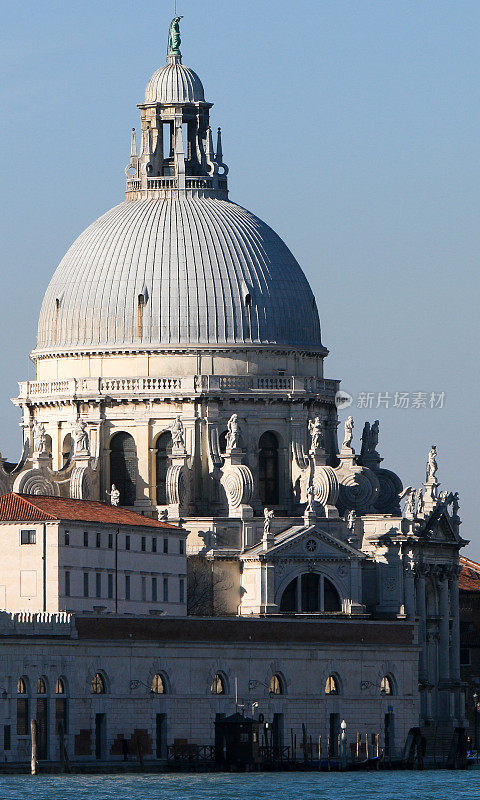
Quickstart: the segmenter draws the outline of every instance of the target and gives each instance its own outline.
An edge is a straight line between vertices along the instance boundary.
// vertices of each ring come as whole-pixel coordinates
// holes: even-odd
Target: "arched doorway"
[[[155,464],[156,472],[156,501],[157,505],[167,505],[166,482],[166,477],[170,461],[170,457],[172,450],[172,436],[170,432],[164,432],[157,437],[156,444],[156,460]]]
[[[337,591],[331,582],[324,576],[314,572],[310,572],[298,576],[289,583],[283,592],[280,603],[280,613],[337,613],[341,611],[341,602]]]
[[[115,484],[116,488],[120,491],[120,501],[121,505],[130,506],[134,505],[136,498],[136,485],[138,470],[138,462],[135,442],[132,436],[125,432],[120,432],[114,435],[110,443],[110,484]]]
[[[264,506],[274,505],[278,505],[279,501],[279,464],[278,441],[276,436],[273,432],[267,431],[260,437],[259,444],[259,493],[261,501]]]

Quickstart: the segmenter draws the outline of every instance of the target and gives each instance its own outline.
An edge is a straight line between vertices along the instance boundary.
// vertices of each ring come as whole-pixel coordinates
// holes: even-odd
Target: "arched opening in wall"
[[[157,505],[167,505],[166,478],[168,469],[170,462],[170,458],[172,451],[172,436],[170,432],[165,432],[158,436],[156,442],[156,462],[155,466],[156,472],[156,501]]]
[[[47,758],[48,740],[48,713],[47,688],[45,679],[41,677],[37,680],[36,689],[37,698],[36,703],[37,740],[37,755],[40,760],[44,760]]]
[[[224,676],[220,673],[216,673],[213,678],[210,689],[211,693],[215,695],[226,694],[226,681]]]
[[[52,456],[52,438],[49,434],[45,434],[45,451],[48,455]]]
[[[29,726],[29,700],[28,681],[24,676],[18,679],[17,688],[17,735],[21,736],[25,736],[30,733]]]
[[[273,505],[278,505],[279,501],[279,450],[277,437],[273,432],[267,431],[260,437],[259,444],[259,492],[261,501],[264,506]]]
[[[270,679],[269,686],[269,694],[274,695],[280,695],[284,694],[283,681],[280,675],[276,674]]]
[[[69,432],[63,439],[62,448],[62,466],[65,466],[69,460],[72,448],[72,437]]]
[[[328,676],[326,681],[325,688],[325,694],[330,695],[336,695],[340,694],[338,678],[333,674]]]
[[[56,682],[55,689],[55,731],[57,735],[68,733],[68,718],[66,685],[65,680],[61,677],[59,677]]]
[[[390,675],[386,675],[382,677],[380,685],[380,693],[383,695],[394,695],[393,681]]]
[[[104,676],[98,671],[93,677],[91,683],[91,690],[90,688],[91,693],[96,695],[101,694],[106,694],[106,684]]]
[[[281,597],[280,606],[280,613],[337,613],[341,611],[341,601],[337,591],[333,585],[326,577],[310,571],[295,578],[286,587]]]
[[[136,499],[136,484],[138,472],[138,462],[135,442],[132,436],[125,432],[119,432],[112,437],[110,444],[110,485],[114,484],[120,493],[120,505],[133,506]]]
[[[160,673],[156,673],[153,677],[151,685],[151,690],[150,690],[152,694],[166,694],[166,685],[164,677]]]

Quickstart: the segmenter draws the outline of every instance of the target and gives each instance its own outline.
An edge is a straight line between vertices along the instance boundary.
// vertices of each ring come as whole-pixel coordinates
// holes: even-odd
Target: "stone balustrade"
[[[19,396],[16,402],[42,400],[47,401],[65,398],[65,400],[77,398],[119,396],[127,397],[176,395],[223,394],[243,392],[252,393],[295,394],[310,394],[321,395],[322,399],[333,402],[338,386],[338,381],[315,377],[272,375],[199,375],[184,377],[133,377],[87,378],[47,381],[25,381],[19,383]]]

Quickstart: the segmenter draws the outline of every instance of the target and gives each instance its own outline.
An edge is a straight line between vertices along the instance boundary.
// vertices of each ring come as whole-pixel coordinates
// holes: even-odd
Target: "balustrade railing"
[[[19,399],[38,398],[53,398],[57,396],[128,395],[146,394],[153,395],[183,391],[192,394],[223,392],[284,392],[321,394],[329,399],[333,399],[338,388],[338,381],[314,377],[309,377],[274,375],[196,375],[198,376],[180,377],[163,376],[159,377],[133,377],[87,378],[47,381],[27,381],[19,383]]]

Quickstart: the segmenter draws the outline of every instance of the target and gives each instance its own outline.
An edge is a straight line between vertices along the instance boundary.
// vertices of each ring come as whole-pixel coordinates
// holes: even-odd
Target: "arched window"
[[[37,679],[36,690],[37,697],[36,702],[37,741],[37,755],[39,759],[44,760],[47,758],[48,744],[48,701],[46,697],[47,691],[45,678],[41,677]]]
[[[341,611],[341,602],[337,591],[331,582],[324,576],[313,572],[309,572],[294,578],[287,586],[283,593],[280,603],[280,612],[285,613],[337,613]]]
[[[381,679],[380,689],[380,693],[384,695],[393,695],[393,682],[390,676],[386,675]]]
[[[282,681],[279,675],[276,674],[272,676],[269,685],[269,693],[275,695],[280,695],[284,693],[283,688]]]
[[[25,736],[29,734],[29,709],[28,686],[27,678],[20,677],[17,684],[17,735],[21,736]]]
[[[259,492],[261,501],[264,506],[279,504],[279,463],[278,440],[275,434],[271,432],[266,432],[260,437],[259,444]]]
[[[52,456],[52,437],[48,434],[46,434],[45,439],[45,452],[49,454],[48,455]]]
[[[72,445],[72,437],[69,432],[63,439],[62,450],[62,466],[66,465],[70,457]]]
[[[166,692],[165,682],[162,675],[157,673],[153,677],[151,685],[151,692],[154,694],[165,694]]]
[[[156,501],[157,505],[166,505],[167,501],[166,484],[166,477],[170,461],[169,457],[172,451],[172,436],[170,432],[165,432],[158,436],[156,442]]]
[[[333,675],[329,675],[326,681],[325,688],[325,694],[330,695],[339,695],[339,686],[338,679]]]
[[[212,681],[211,688],[211,693],[217,695],[226,693],[225,680],[220,673],[216,673]]]
[[[91,687],[91,694],[105,694],[106,692],[105,680],[102,674],[97,672],[92,678]]]
[[[120,505],[133,506],[136,499],[136,485],[138,470],[138,462],[135,442],[132,436],[125,432],[120,432],[114,435],[110,443],[110,485],[114,484],[120,492]]]
[[[55,730],[57,735],[61,735],[68,732],[68,714],[67,709],[66,686],[64,679],[60,677],[56,680],[55,691]]]

